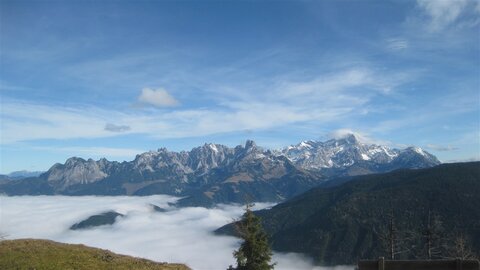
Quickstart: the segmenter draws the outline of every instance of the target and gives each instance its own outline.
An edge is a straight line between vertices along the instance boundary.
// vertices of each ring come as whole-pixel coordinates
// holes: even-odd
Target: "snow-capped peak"
[[[426,155],[422,148],[416,147],[411,147],[412,150],[417,153],[423,156],[427,156]]]
[[[208,147],[213,151],[216,153],[217,153],[220,151],[218,150],[216,145],[212,143],[211,143],[207,145],[209,146]]]
[[[309,141],[302,141],[299,145],[300,147],[311,148],[312,147],[309,143]]]
[[[289,146],[280,151],[282,155],[286,156],[289,159],[296,165],[305,169],[318,170],[325,168],[344,168],[360,162],[366,162],[376,166],[385,165],[389,164],[398,158],[404,151],[390,148],[385,146],[360,142],[354,134],[345,134],[340,137],[324,142],[304,141],[296,145]],[[436,165],[438,160],[430,158],[432,156],[419,147],[415,147],[411,149],[425,158],[431,161],[432,165]]]

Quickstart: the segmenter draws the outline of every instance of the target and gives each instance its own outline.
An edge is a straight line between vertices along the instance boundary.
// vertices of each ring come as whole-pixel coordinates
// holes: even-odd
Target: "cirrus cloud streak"
[[[120,111],[113,108],[108,109],[92,106],[62,106],[7,99],[3,100],[0,115],[2,120],[1,131],[1,144],[44,139],[70,139],[101,138],[136,133],[162,139],[194,137],[248,130],[265,130],[273,128],[280,128],[294,124],[302,124],[315,123],[315,125],[326,124],[345,119],[358,117],[358,111],[364,111],[367,106],[376,99],[391,94],[393,90],[411,79],[412,75],[404,75],[400,72],[393,75],[382,74],[370,68],[360,67],[338,70],[299,81],[289,78],[276,81],[273,85],[258,84],[248,91],[242,91],[241,85],[230,91],[224,91],[222,86],[210,87],[217,90],[205,90],[204,95],[210,95],[211,107],[171,107],[180,104],[165,89],[144,88],[138,100],[155,106],[152,108],[132,108]]]

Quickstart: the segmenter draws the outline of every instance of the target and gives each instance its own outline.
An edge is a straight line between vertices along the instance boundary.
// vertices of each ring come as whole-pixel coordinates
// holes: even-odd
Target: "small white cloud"
[[[168,93],[165,89],[161,88],[154,89],[148,88],[143,88],[141,93],[138,99],[140,102],[148,104],[159,107],[169,107],[178,105],[179,103],[173,96]]]
[[[352,129],[339,129],[329,133],[329,137],[336,139],[341,139],[347,137],[345,136],[354,135],[359,141],[364,142],[371,142],[371,138],[370,140],[365,134],[351,130]]]

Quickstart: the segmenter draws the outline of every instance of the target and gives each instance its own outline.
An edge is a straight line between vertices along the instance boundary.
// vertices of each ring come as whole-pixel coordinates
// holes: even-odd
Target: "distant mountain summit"
[[[108,161],[104,158],[97,161],[75,157],[70,158],[63,164],[56,163],[46,172],[37,177],[28,178],[16,183],[9,181],[0,182],[0,190],[8,194],[54,194],[77,195],[140,195],[163,194],[177,195],[187,197],[179,202],[184,205],[212,205],[220,202],[224,203],[252,201],[279,201],[300,193],[324,181],[333,176],[365,174],[388,171],[399,168],[422,168],[434,166],[440,163],[434,156],[419,148],[408,148],[403,150],[391,149],[384,146],[362,144],[353,134],[344,138],[331,140],[324,142],[306,141],[282,150],[273,151],[257,146],[254,141],[248,140],[245,144],[231,148],[223,145],[210,143],[187,151],[175,152],[162,148],[137,155],[133,161],[127,162]]]
[[[2,179],[6,179],[15,180],[22,179],[30,177],[36,177],[45,172],[41,171],[32,171],[22,170],[20,171],[15,171],[10,173],[6,175],[0,175],[0,180]]]
[[[417,147],[410,147],[402,150],[390,148],[386,146],[362,143],[352,134],[348,134],[342,138],[329,140],[325,142],[313,141],[304,141],[296,145],[289,146],[276,153],[284,155],[297,166],[307,170],[315,170],[334,171],[334,174],[345,174],[352,175],[365,174],[377,172],[384,172],[400,168],[421,168],[432,167],[441,163],[436,157],[422,149]]]

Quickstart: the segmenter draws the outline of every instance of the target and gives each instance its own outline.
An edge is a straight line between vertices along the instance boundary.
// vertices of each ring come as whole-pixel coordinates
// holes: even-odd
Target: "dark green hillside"
[[[79,245],[65,244],[47,240],[25,239],[7,240],[0,242],[0,269],[13,269],[62,270],[75,269],[80,270],[103,269],[115,269],[170,270],[186,270],[191,269],[182,264],[173,264],[153,262],[149,260],[116,254],[106,250]]]
[[[480,250],[480,162],[468,163],[446,164],[432,168],[415,170],[400,170],[384,174],[370,175],[355,177],[343,185],[332,187],[316,188],[268,210],[257,212],[263,219],[264,227],[270,235],[274,250],[306,253],[322,264],[353,264],[359,259],[376,258],[380,256],[388,257],[386,242],[384,238],[388,236],[389,215],[393,210],[397,241],[397,250],[411,249],[397,256],[397,258],[425,257],[424,242],[421,233],[425,231],[429,209],[434,219],[443,222],[439,240],[435,244],[439,246],[437,250],[442,253],[434,255],[438,258],[452,254],[453,250],[439,245],[452,247],[454,239],[460,235],[464,235],[477,255]],[[227,232],[228,228],[223,227],[218,232]]]

